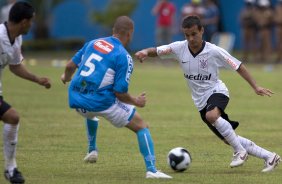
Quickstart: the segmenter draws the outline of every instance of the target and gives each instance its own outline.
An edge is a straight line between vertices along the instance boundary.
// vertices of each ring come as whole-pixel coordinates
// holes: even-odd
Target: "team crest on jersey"
[[[97,40],[94,44],[94,49],[99,51],[100,52],[104,54],[108,54],[109,53],[113,50],[114,46],[106,41],[104,40]]]
[[[208,64],[207,59],[200,59],[200,66],[202,69],[207,68]]]

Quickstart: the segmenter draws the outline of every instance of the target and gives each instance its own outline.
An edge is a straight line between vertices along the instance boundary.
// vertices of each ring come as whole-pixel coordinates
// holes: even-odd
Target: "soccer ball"
[[[178,172],[182,172],[186,170],[190,165],[192,161],[192,159],[190,153],[185,148],[181,147],[176,147],[169,151],[167,158],[168,165],[174,170]]]

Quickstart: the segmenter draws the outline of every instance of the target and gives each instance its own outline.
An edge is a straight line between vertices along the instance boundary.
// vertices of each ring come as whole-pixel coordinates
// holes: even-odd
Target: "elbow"
[[[9,65],[9,69],[13,74],[17,75],[18,71],[17,73],[17,65],[13,66],[15,65]]]
[[[66,70],[71,71],[75,71],[77,67],[75,63],[71,61],[69,62],[68,62],[66,66]]]
[[[122,102],[128,103],[130,100],[129,101],[130,98],[127,93],[124,93],[114,92],[115,95],[118,100]]]
[[[115,96],[120,100],[122,99],[123,95],[123,93],[115,92],[114,91]]]
[[[236,71],[240,73],[240,70],[241,72],[244,67],[243,63],[241,63]]]

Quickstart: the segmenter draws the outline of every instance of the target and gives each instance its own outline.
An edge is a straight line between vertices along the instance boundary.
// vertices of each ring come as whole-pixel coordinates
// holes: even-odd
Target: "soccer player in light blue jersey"
[[[96,143],[97,132],[99,119],[96,117],[95,117],[91,119],[86,118],[85,122],[86,126],[87,135],[88,145],[88,151],[85,157],[84,158],[85,163],[96,163],[96,162],[98,158],[98,151]]]
[[[92,40],[84,45],[67,64],[64,72],[61,77],[62,83],[70,82],[68,93],[69,97],[69,104],[71,108],[76,109],[79,114],[90,120],[98,116],[104,117],[116,127],[126,127],[136,133],[140,151],[143,156],[146,167],[146,178],[173,178],[157,170],[155,164],[155,160],[154,147],[148,126],[137,112],[135,106],[140,107],[144,107],[146,102],[146,95],[143,91],[139,96],[135,97],[127,93],[131,75],[133,71],[133,61],[131,57],[124,47],[131,41],[134,29],[134,23],[128,16],[122,16],[117,18],[113,28],[113,35],[109,37]]]

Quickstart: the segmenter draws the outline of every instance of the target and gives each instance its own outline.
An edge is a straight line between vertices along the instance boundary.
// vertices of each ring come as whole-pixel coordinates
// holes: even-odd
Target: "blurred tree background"
[[[135,0],[110,0],[107,5],[105,10],[101,11],[99,11],[93,10],[91,14],[92,16],[93,23],[97,23],[104,27],[106,30],[111,29],[112,26],[116,18],[117,17],[121,15],[130,15],[135,9],[139,1]],[[49,25],[48,21],[50,20],[50,16],[53,9],[58,5],[69,0],[27,0],[35,7],[36,11],[36,16],[34,28],[33,32],[35,40],[36,39],[46,39],[50,37],[49,32]],[[77,0],[80,2],[87,4],[86,0]]]
[[[34,27],[33,31],[34,39],[45,39],[49,38],[49,25],[48,20],[49,22],[52,9],[59,4],[65,1],[66,0],[28,0],[34,7],[36,11],[36,15]]]
[[[138,4],[138,0],[111,0],[108,5],[104,11],[93,11],[92,16],[92,21],[93,19],[94,23],[97,23],[104,27],[107,32],[111,32],[111,29],[113,25],[115,20],[118,16],[125,15],[130,16],[132,13],[136,8]]]
[[[63,39],[57,40],[53,39],[50,35],[50,27],[54,9],[61,4],[70,1],[76,1],[85,5],[86,6],[93,5],[93,0],[26,0],[33,5],[36,11],[36,15],[34,25],[32,32],[33,38],[32,40],[28,40],[24,42],[24,46],[28,49],[46,50],[55,49],[71,49],[76,48],[83,44],[84,40],[72,39]],[[104,9],[99,11],[94,8],[96,7],[90,8],[89,15],[90,22],[99,25],[103,29],[106,34],[111,34],[111,29],[114,22],[117,17],[121,15],[126,15],[130,16],[133,11],[134,11],[138,4],[138,0],[108,0],[106,5]]]

